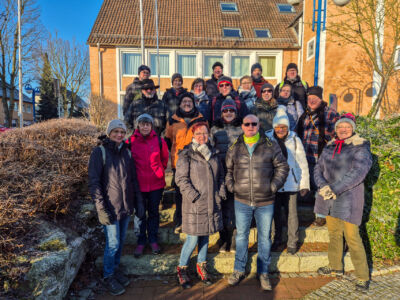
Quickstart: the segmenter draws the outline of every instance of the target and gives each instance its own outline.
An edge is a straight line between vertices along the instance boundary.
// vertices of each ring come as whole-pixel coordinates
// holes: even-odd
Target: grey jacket
[[[192,144],[188,144],[179,154],[175,177],[175,181],[179,188],[182,195],[182,231],[187,234],[198,236],[207,236],[221,230],[223,226],[221,210],[221,198],[226,198],[224,182],[224,174],[221,163],[213,148],[211,157],[208,162],[198,151],[193,151]]]
[[[344,220],[345,221],[357,225],[361,225],[364,203],[364,186],[363,182],[369,171],[372,165],[372,159],[369,142],[356,134],[346,140],[342,147],[340,155],[336,150],[333,158],[333,153],[336,146],[333,139],[326,145],[314,169],[314,178],[318,189],[328,185],[336,195],[336,200],[325,200],[318,194],[316,200],[314,209],[315,213],[327,215]]]

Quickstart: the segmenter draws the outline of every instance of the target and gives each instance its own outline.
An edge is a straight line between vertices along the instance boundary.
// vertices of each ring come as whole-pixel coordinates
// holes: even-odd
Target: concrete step
[[[328,231],[326,227],[319,227],[311,225],[309,226],[299,226],[299,243],[329,243],[329,238]],[[174,228],[167,223],[167,226],[163,226],[159,228],[159,243],[164,244],[182,244],[186,238],[186,234],[183,233],[179,234],[174,234]],[[137,238],[134,233],[133,229],[128,229],[125,244],[129,245],[133,245],[137,243]],[[253,227],[250,231],[249,239],[249,243],[253,243],[257,242],[257,229]],[[210,245],[216,244],[219,237],[219,233],[214,233],[216,234],[211,235],[209,241]],[[287,227],[283,228],[282,236],[285,242],[287,239]]]

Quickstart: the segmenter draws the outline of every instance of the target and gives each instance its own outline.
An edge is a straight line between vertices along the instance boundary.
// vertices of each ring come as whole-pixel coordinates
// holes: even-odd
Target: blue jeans
[[[207,253],[209,241],[209,236],[197,236],[187,235],[187,236],[186,240],[182,248],[181,253],[180,259],[179,266],[187,266],[189,263],[190,257],[192,254],[197,244],[198,244],[198,253],[197,262],[200,263],[205,262],[207,257]]]
[[[138,240],[137,245],[145,245],[147,240],[150,244],[153,243],[157,243],[158,236],[159,222],[160,217],[159,210],[159,206],[162,196],[164,188],[149,192],[142,192],[145,209],[147,213],[142,220],[141,218],[139,225],[140,231],[138,236]]]
[[[268,273],[268,268],[270,263],[271,257],[270,255],[271,245],[270,233],[274,210],[274,204],[260,207],[255,207],[244,204],[235,200],[235,205],[236,227],[237,231],[236,238],[236,252],[235,257],[234,270],[244,272],[247,263],[248,253],[248,244],[250,228],[253,216],[255,217],[257,228],[258,238],[257,274],[264,274]]]
[[[103,269],[103,273],[104,279],[114,274],[114,270],[119,266],[120,261],[122,249],[125,239],[127,229],[129,224],[130,218],[131,217],[127,216],[122,219],[115,221],[115,223],[111,225],[104,225],[103,227],[106,239],[106,245],[104,250]]]

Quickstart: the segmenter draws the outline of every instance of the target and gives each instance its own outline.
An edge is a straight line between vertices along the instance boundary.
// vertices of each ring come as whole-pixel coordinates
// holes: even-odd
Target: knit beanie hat
[[[143,122],[147,122],[152,124],[153,126],[154,124],[154,120],[152,116],[150,114],[144,113],[145,114],[141,114],[136,120],[137,123]]]
[[[286,108],[284,107],[285,106],[279,105],[277,109],[275,117],[273,119],[273,128],[274,128],[279,125],[284,125],[290,128],[289,123],[289,119],[286,113]]]
[[[179,73],[174,73],[172,76],[171,80],[172,84],[174,80],[178,78],[183,82],[183,78],[181,74]]]
[[[262,86],[260,91],[262,92],[264,89],[272,89],[270,90],[274,91],[274,86],[272,84],[268,83],[264,83]]]
[[[254,63],[251,68],[251,72],[252,74],[254,70],[258,68],[262,73],[262,67],[260,63]]]
[[[178,100],[178,105],[179,107],[181,103],[183,99],[183,98],[188,97],[193,100],[192,101],[195,108],[195,99],[194,95],[190,92],[183,92],[183,93],[179,95]]]
[[[214,69],[214,68],[218,66],[219,67],[222,69],[223,69],[223,64],[222,63],[217,61],[218,62],[215,62],[212,66],[213,71]]]
[[[226,76],[221,76],[218,80],[217,84],[218,88],[220,84],[223,83],[228,83],[232,86],[233,86],[232,83],[232,79],[230,77]]]
[[[298,68],[297,64],[293,63],[289,63],[287,66],[286,70],[286,74],[289,69],[295,69],[298,73]]]
[[[314,95],[321,99],[322,101],[323,97],[323,88],[319,86],[313,86],[309,88],[307,92],[307,95]]]
[[[235,101],[231,99],[227,99],[223,101],[221,108],[221,112],[222,112],[227,109],[231,109],[235,110],[236,113],[237,111],[237,107],[235,102],[233,102]]]
[[[120,128],[126,131],[127,131],[126,125],[125,125],[123,121],[118,119],[113,119],[115,120],[112,120],[108,123],[106,131],[106,134],[109,136],[112,130],[118,128]]]
[[[138,75],[139,75],[141,71],[146,70],[150,73],[151,73],[151,71],[149,67],[145,65],[141,65],[140,67],[139,65],[138,71]]]
[[[355,132],[356,128],[356,120],[354,115],[350,113],[346,113],[342,115],[341,115],[339,119],[335,124],[335,132],[337,127],[340,123],[346,122],[349,123],[352,127],[353,128],[353,132]]]

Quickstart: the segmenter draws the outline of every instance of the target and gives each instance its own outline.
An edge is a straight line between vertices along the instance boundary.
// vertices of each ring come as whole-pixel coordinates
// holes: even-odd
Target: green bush
[[[370,248],[370,254],[374,260],[400,260],[400,168],[400,117],[396,117],[386,120],[377,120],[369,121],[365,118],[357,117],[357,130],[360,135],[370,141],[371,145],[371,150],[374,157],[374,163],[365,181],[366,191],[366,204],[364,208],[364,222],[366,222],[363,231],[363,225],[361,231],[365,242]]]

